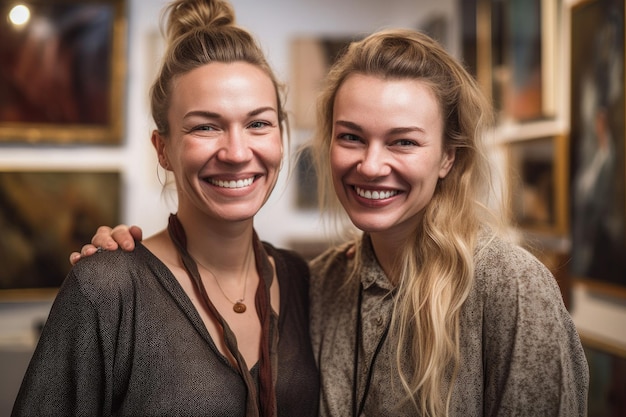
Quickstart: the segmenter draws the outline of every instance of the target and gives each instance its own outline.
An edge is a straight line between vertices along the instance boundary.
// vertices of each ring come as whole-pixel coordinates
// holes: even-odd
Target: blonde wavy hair
[[[449,174],[438,183],[433,198],[424,210],[423,221],[413,233],[392,273],[392,281],[398,283],[392,322],[391,334],[398,341],[395,361],[408,399],[423,416],[446,416],[448,412],[453,385],[459,364],[459,319],[461,308],[474,282],[474,258],[478,237],[486,222],[499,222],[484,202],[491,183],[489,164],[481,139],[493,121],[492,110],[473,77],[435,41],[421,33],[408,30],[385,30],[353,43],[331,69],[319,97],[317,118],[318,128],[311,147],[319,177],[319,199],[323,211],[337,212],[342,211],[333,189],[329,154],[332,141],[334,103],[337,92],[348,76],[360,74],[387,79],[413,79],[427,84],[437,98],[444,121],[443,141],[445,149],[454,149],[455,161]],[[352,276],[358,276],[358,265]],[[411,370],[403,369],[409,363]]]

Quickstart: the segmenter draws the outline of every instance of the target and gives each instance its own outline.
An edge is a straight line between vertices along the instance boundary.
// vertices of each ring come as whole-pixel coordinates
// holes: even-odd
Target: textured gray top
[[[533,256],[521,248],[497,239],[477,251],[475,283],[461,312],[461,358],[459,375],[453,391],[450,416],[461,417],[475,416],[573,417],[586,415],[586,402],[589,377],[587,364],[576,329],[562,301],[558,286],[550,272]],[[311,264],[311,326],[313,349],[322,374],[320,416],[346,417],[352,415],[354,391],[359,402],[365,397],[363,416],[417,416],[413,406],[405,401],[406,395],[399,381],[395,361],[396,341],[383,337],[391,316],[393,305],[392,286],[375,259],[369,238],[365,235],[361,251],[364,262],[359,279],[346,284],[345,279],[354,261],[345,257],[346,246],[332,249],[323,254]],[[357,383],[353,383],[359,287],[363,287],[361,315],[361,337]],[[364,389],[369,373],[371,378],[367,395]],[[376,348],[382,338],[381,350],[376,354]]]
[[[245,416],[246,389],[241,375],[217,349],[196,309],[167,267],[139,243],[135,251],[128,253],[120,251],[108,252],[82,260],[72,270],[64,282],[55,301],[15,403],[13,416],[169,416]],[[278,377],[276,392],[279,416],[316,416],[318,400],[318,376],[308,334],[308,270],[305,262],[294,254],[265,245],[265,250],[274,258],[280,287],[281,309],[279,318]]]

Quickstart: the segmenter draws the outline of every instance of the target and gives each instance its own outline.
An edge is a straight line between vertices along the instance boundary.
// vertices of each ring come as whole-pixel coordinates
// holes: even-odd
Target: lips
[[[382,200],[390,198],[400,193],[396,190],[367,190],[357,186],[353,187],[358,196],[363,198],[373,200]]]

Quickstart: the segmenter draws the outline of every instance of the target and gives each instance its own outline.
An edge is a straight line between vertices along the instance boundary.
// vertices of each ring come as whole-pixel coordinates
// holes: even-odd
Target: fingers
[[[69,259],[71,265],[74,265],[82,258],[90,256],[102,250],[115,250],[119,247],[127,251],[132,251],[135,247],[135,240],[142,241],[142,229],[137,226],[128,226],[121,224],[112,229],[107,226],[100,226],[93,237],[91,243],[83,246],[80,253],[76,252],[71,253]]]
[[[81,258],[81,254],[78,252],[72,252],[70,255],[69,259],[70,263],[72,266],[76,264]]]
[[[91,241],[93,248],[100,247],[106,250],[115,250],[118,248],[118,244],[112,236],[112,231],[115,230],[107,226],[100,226],[97,230]],[[84,249],[90,245],[85,245],[81,254],[84,255]]]
[[[79,252],[73,252],[71,253],[69,258],[71,265],[75,265],[80,259],[90,256],[99,251],[98,247],[97,247],[92,244],[87,244],[82,247],[80,254]]]
[[[112,240],[113,238],[116,245],[119,245],[122,249],[126,251],[130,251],[134,250],[135,246],[135,237],[138,237],[138,240],[141,240],[142,230],[136,226],[130,227],[126,225],[118,225],[111,231],[110,236]],[[107,249],[109,247],[102,246]]]
[[[136,226],[131,226],[129,229],[129,230],[132,235],[133,239],[137,241],[141,241],[142,239],[142,230],[140,227]]]

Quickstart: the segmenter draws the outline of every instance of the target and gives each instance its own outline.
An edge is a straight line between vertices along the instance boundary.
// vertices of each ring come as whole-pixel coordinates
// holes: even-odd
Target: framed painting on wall
[[[626,350],[581,334],[581,338],[589,369],[588,417],[603,417],[626,416]]]
[[[570,200],[572,248],[571,272],[574,277],[605,284],[626,286],[626,192],[625,147],[624,18],[624,0],[591,0],[578,3],[571,8],[571,87]]]
[[[553,235],[563,235],[567,229],[567,194],[566,166],[567,156],[565,136],[559,135],[514,141],[507,144],[508,151],[509,181],[511,193],[511,211],[513,219],[517,226],[525,230],[535,232],[541,232]]]
[[[555,0],[476,0],[477,60],[477,78],[492,101],[501,121],[526,122],[555,117],[555,53],[557,25]]]
[[[22,4],[3,2],[0,6],[0,100],[0,142],[21,143],[90,143],[115,144],[121,141],[123,117],[126,29],[124,0],[35,0]]]
[[[302,210],[316,210],[318,207],[318,194],[317,196],[318,181],[310,148],[302,147],[295,155],[296,159],[295,170],[297,189],[295,195],[295,204],[297,209]]]
[[[67,257],[71,252],[78,250],[87,242],[91,242],[91,237],[98,226],[105,224],[118,224],[120,220],[120,193],[121,181],[119,172],[69,172],[47,171],[12,171],[0,173],[0,266],[0,296],[10,290],[54,289],[60,285],[71,268]]]

